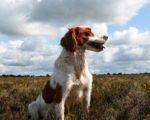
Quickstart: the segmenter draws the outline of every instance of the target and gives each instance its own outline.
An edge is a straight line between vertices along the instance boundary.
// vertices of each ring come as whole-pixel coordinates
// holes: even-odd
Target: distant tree
[[[17,77],[15,75],[11,74],[9,75],[7,76],[9,77]]]
[[[48,74],[46,74],[46,77],[50,77],[50,75]]]
[[[2,77],[7,77],[7,75],[3,74]]]
[[[107,75],[112,75],[109,73],[107,73]]]
[[[35,77],[32,75],[24,75],[24,77]]]
[[[118,75],[122,75],[122,73],[118,73]]]
[[[15,75],[11,74],[5,75],[7,74],[3,74],[2,77],[17,77]]]
[[[3,74],[1,75],[0,76],[3,77],[34,77],[34,75],[22,75],[18,74],[20,75],[7,74]]]
[[[24,77],[21,75],[17,75],[17,77]]]

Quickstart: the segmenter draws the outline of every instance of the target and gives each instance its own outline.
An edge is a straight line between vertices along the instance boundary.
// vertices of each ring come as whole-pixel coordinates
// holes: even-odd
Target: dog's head
[[[102,36],[98,34],[93,35],[95,34],[91,31],[91,28],[87,27],[72,27],[74,28],[69,28],[69,30],[61,40],[61,45],[67,50],[73,52],[77,50],[79,46],[83,47],[85,49],[93,51],[98,52],[102,51],[105,47],[103,45],[106,41],[108,38],[107,36],[103,35]]]

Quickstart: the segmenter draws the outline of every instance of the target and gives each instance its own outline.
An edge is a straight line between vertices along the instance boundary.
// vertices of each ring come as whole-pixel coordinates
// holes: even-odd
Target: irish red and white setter
[[[38,120],[42,118],[46,118],[48,109],[51,105],[55,105],[56,118],[59,120],[64,120],[64,114],[65,104],[70,104],[71,106],[75,104],[76,103],[81,102],[83,106],[83,110],[88,113],[91,98],[92,82],[93,81],[92,76],[89,71],[85,53],[86,50],[90,50],[93,51],[98,52],[102,51],[105,47],[102,45],[107,41],[108,37],[104,35],[102,36],[98,34],[94,34],[89,27],[74,27],[69,29],[68,31],[61,40],[61,45],[63,49],[60,55],[55,62],[54,67],[54,71],[51,77],[47,82],[47,83],[44,88],[35,101],[31,102],[28,107],[28,110],[32,117],[36,120]]]

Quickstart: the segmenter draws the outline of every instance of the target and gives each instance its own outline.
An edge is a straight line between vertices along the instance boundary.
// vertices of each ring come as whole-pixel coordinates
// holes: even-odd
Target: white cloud
[[[116,56],[114,55],[120,50],[117,48],[111,48],[107,49],[104,55],[103,54],[104,60],[106,63],[111,62],[113,61]]]
[[[16,49],[20,47],[23,42],[22,40],[17,40],[15,41],[9,41],[8,43],[8,47],[11,49]]]
[[[38,36],[39,37],[33,36],[35,37],[29,37],[25,39],[23,43],[22,43],[20,48],[21,48],[22,51],[38,51],[36,50],[41,51],[45,48],[46,43],[47,45],[48,40],[43,39],[45,38],[41,38]]]
[[[5,0],[0,2],[0,22],[1,20],[0,27],[0,32],[5,35],[16,36],[20,36],[37,35],[48,35],[52,37],[56,36],[56,32],[57,32],[55,27],[52,27],[52,25],[49,25],[33,21],[29,21],[27,20],[31,17],[30,14],[31,13],[34,6],[37,2],[33,0]]]
[[[83,25],[89,25],[102,23],[109,24],[123,24],[130,20],[132,17],[138,14],[138,10],[148,1],[146,0],[123,0],[125,1],[120,0],[116,0],[115,2],[111,0],[83,0],[79,1],[75,0],[54,0],[56,1],[50,0],[4,0],[0,2],[0,32],[7,35],[19,36],[34,35],[53,35],[55,36],[57,32],[56,30],[61,28],[60,27]],[[97,29],[96,25],[95,26]]]
[[[119,36],[123,36],[124,37],[120,37],[119,41],[123,41],[125,39],[123,38],[127,38],[128,44],[123,42],[119,45],[120,44],[117,45],[113,43],[110,44],[111,40],[107,40],[106,48],[103,52],[99,53],[91,52],[87,52],[89,67],[90,71],[93,73],[104,73],[111,72],[109,73],[122,72],[128,73],[137,72],[145,72],[150,71],[149,65],[150,61],[150,48],[149,44],[146,44],[149,39],[147,32],[139,33],[141,32],[133,32],[134,30],[137,31],[139,30],[136,28],[132,29],[130,29],[119,32]],[[60,46],[56,45],[51,45],[49,42],[49,38],[44,37],[40,36],[31,36],[29,37],[28,37],[23,40],[18,40],[6,42],[0,42],[0,56],[1,60],[0,67],[0,73],[3,74],[33,74],[37,75],[51,73],[53,70],[53,65],[55,60],[58,56],[60,54],[61,48]],[[129,38],[133,38],[132,35],[136,38],[140,37],[141,35],[143,39],[144,37],[145,44],[137,44],[137,42],[131,42],[130,44]],[[118,38],[118,35],[114,34],[111,38],[112,39]],[[107,31],[106,27],[101,27],[102,29],[106,29],[106,33],[108,32]],[[126,37],[130,34],[131,35],[130,37]],[[63,29],[62,34],[64,31]]]
[[[3,43],[0,43],[0,53],[4,53],[6,50],[6,49]]]
[[[102,24],[94,23],[96,24],[92,24],[91,29],[92,27],[93,32],[96,33],[104,35],[108,35],[107,30],[107,25],[103,23]]]
[[[25,25],[27,17],[26,15],[27,15],[25,10],[29,8],[25,2],[24,1],[20,1],[4,0],[6,1],[1,1],[0,4],[0,22],[1,20],[0,27],[0,32],[4,34],[11,35],[24,35],[25,33],[24,29],[26,24]],[[24,4],[24,5],[22,4],[23,2]]]
[[[40,38],[35,41],[31,36],[31,38],[27,38],[23,41],[18,40],[14,41],[9,41],[8,43],[0,42],[0,49],[4,50],[1,52],[0,53],[0,61],[1,61],[0,65],[1,71],[0,69],[0,74],[32,74],[37,75],[46,74],[52,72],[53,65],[55,60],[61,49],[56,45],[52,45],[47,42],[49,41],[44,39],[46,38]]]
[[[8,73],[15,74],[45,74],[49,72],[52,72],[53,64],[55,60],[59,54],[61,49],[59,46],[50,44],[49,41],[52,40],[59,40],[64,35],[67,30],[67,27],[78,26],[78,25],[85,26],[90,26],[94,32],[102,34],[107,34],[107,24],[121,25],[126,23],[136,15],[137,15],[139,10],[149,0],[118,0],[114,1],[110,0],[79,0],[81,1],[73,0],[8,0],[4,0],[0,2],[0,36],[1,40],[4,36],[23,36],[23,40],[12,40],[8,42],[0,42],[0,74]],[[150,71],[148,64],[150,63],[150,44],[150,31],[146,31],[141,34],[138,29],[134,27],[130,27],[129,29],[121,31],[117,31],[111,36],[106,45],[107,48],[101,53],[88,52],[88,59],[90,70],[95,73],[118,72],[133,72]]]
[[[144,53],[144,49],[140,47],[134,47],[136,48],[132,48],[132,49],[125,52],[126,55],[132,55],[136,57],[141,56],[142,56],[143,53],[144,55],[143,51]]]
[[[36,1],[41,2],[43,0],[38,0]]]
[[[148,31],[141,33],[140,34],[138,29],[134,27],[130,27],[128,30],[124,30],[120,32],[120,31],[115,32],[112,38],[111,40],[110,38],[109,45],[145,45],[150,44],[150,40],[149,42],[150,36],[150,32]]]
[[[119,0],[114,1],[110,0],[83,0],[79,1],[75,0],[54,0],[56,1],[48,0],[44,0],[39,3],[41,4],[36,4],[34,8],[31,16],[32,16],[32,20],[44,22],[54,23],[63,25],[69,23],[67,24],[77,23],[94,22],[106,23],[115,24],[123,24],[130,20],[133,16],[137,15],[139,9],[145,4],[147,0],[123,0],[125,1]]]
[[[91,71],[95,73],[106,73],[108,72],[113,73],[118,72],[128,73],[145,72],[150,71],[149,62],[150,64],[150,51],[150,44],[149,39],[150,41],[150,36],[149,31],[147,31],[142,33],[141,34],[137,28],[132,27],[127,30],[119,31],[115,32],[113,36],[107,41],[106,48],[103,52],[100,53],[88,52],[88,60],[90,68]]]

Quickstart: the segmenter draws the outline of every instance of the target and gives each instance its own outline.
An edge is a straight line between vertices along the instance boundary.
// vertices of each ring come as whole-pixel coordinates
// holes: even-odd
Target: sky
[[[88,51],[86,52],[88,60],[89,69],[91,73],[97,74],[116,73],[141,73],[150,72],[150,12],[150,0],[79,0],[81,1],[73,0],[8,0],[0,1],[0,75],[5,74],[26,75],[24,74],[33,75],[41,75],[52,74],[53,70],[53,65],[55,61],[59,55],[62,49],[60,45],[60,40],[67,31],[69,27],[80,26],[87,26],[92,27],[92,32],[110,36],[106,44],[106,49],[99,53]]]

